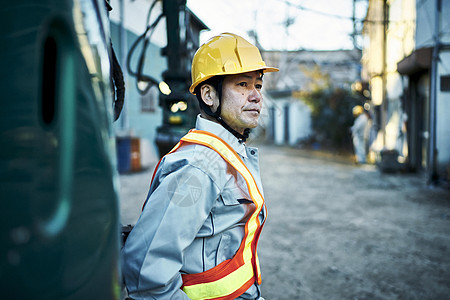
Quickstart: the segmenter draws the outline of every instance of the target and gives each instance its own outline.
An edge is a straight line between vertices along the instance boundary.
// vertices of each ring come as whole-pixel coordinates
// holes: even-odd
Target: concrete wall
[[[417,11],[416,39],[416,49],[426,47],[430,47],[434,45],[433,36],[435,29],[435,22],[436,0],[418,1],[416,5]],[[441,30],[440,39],[442,43],[446,44],[450,44],[450,18],[448,17],[450,14],[450,1],[446,0],[441,0],[442,5],[440,25]]]
[[[143,33],[147,26],[146,21],[151,2],[147,0],[111,0],[110,3],[113,9],[110,13],[110,21],[117,24],[122,20],[126,29],[134,34],[139,35]],[[167,43],[165,20],[162,20],[156,28],[152,36],[152,42],[160,47],[164,47]],[[153,10],[150,19],[150,24],[162,11],[162,2],[158,1]]]
[[[274,143],[279,145],[286,144],[293,146],[306,139],[312,134],[311,125],[311,120],[310,109],[304,104],[298,100],[288,99],[283,100],[277,100],[272,106],[273,113],[272,115],[273,119]]]
[[[121,116],[114,124],[114,129],[117,136],[129,136],[138,137],[143,140],[141,143],[142,161],[145,165],[150,161],[155,160],[158,152],[154,142],[156,135],[156,128],[161,125],[162,119],[162,113],[158,104],[159,100],[158,98],[159,92],[156,86],[149,91],[150,95],[146,95],[153,98],[154,111],[142,111],[142,95],[140,95],[136,86],[136,78],[127,73],[126,58],[132,45],[136,40],[139,35],[143,34],[147,25],[145,23],[150,5],[147,1],[138,0],[132,1],[125,1],[124,16],[120,16],[121,9],[119,1],[110,1],[113,8],[110,15],[111,23],[111,36],[115,51],[121,65],[124,75],[126,92],[125,99],[125,104]],[[146,50],[143,73],[152,77],[159,81],[162,80],[162,72],[167,69],[167,61],[165,57],[161,56],[161,46],[166,44],[165,33],[165,23],[162,19],[151,39],[151,42]],[[138,58],[141,51],[142,42],[141,44],[137,47],[131,60],[131,69],[136,72]],[[152,21],[160,12],[162,8],[158,4],[152,14]],[[120,21],[124,26],[124,31],[119,30]]]
[[[436,147],[438,151],[437,157],[438,169],[438,173],[444,173],[449,171],[445,170],[450,166],[450,118],[448,117],[450,113],[450,92],[446,92],[440,91],[440,76],[446,75],[450,75],[450,50],[440,49],[437,74],[437,88],[436,111]],[[434,38],[436,14],[436,0],[429,0],[427,1],[417,1],[417,16],[416,39],[416,48],[419,49],[425,47],[433,47],[435,43]],[[439,38],[441,44],[450,44],[450,18],[447,17],[450,15],[450,1],[442,0],[441,15],[439,22]]]
[[[436,111],[437,109],[436,124],[436,146],[438,150],[438,154],[437,159],[440,171],[444,173],[446,168],[450,167],[450,116],[449,118],[450,110],[450,91],[440,91],[440,76],[444,75],[449,76],[450,64],[450,51],[442,51],[440,54],[440,62],[438,66],[437,97],[437,103]]]

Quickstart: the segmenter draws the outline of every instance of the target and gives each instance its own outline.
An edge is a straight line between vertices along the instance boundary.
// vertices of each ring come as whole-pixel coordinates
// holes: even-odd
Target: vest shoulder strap
[[[197,130],[192,130],[181,139],[180,143],[185,142],[199,144],[210,148],[215,151],[237,171],[244,178],[247,185],[250,196],[256,208],[245,225],[245,235],[238,250],[233,258],[225,261],[213,268],[204,272],[195,274],[183,274],[183,291],[192,299],[233,299],[244,293],[255,281],[261,284],[261,279],[259,262],[256,250],[257,244],[262,226],[259,220],[259,215],[264,204],[264,199],[252,175],[241,158],[225,141],[209,132]],[[180,145],[178,145],[174,149],[178,149]]]

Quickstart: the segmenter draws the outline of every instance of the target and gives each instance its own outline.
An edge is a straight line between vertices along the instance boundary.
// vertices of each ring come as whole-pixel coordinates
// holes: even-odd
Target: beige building
[[[353,84],[359,81],[361,69],[360,63],[361,51],[353,48],[352,50],[316,51],[307,50],[293,51],[262,51],[262,55],[267,65],[275,65],[280,68],[279,72],[271,74],[264,78],[264,88],[267,93],[266,109],[267,113],[263,119],[266,137],[278,144],[296,145],[310,138],[312,134],[311,113],[309,107],[293,95],[298,92],[307,92],[317,88],[324,88],[328,87],[350,90]]]
[[[450,96],[448,82],[450,71],[450,54],[448,46],[450,42],[450,20],[443,16],[448,16],[450,12],[450,2],[441,0],[370,0],[363,33],[364,38],[362,79],[370,84],[372,110],[378,131],[377,139],[371,148],[377,153],[392,153],[399,163],[404,163],[403,167],[412,170],[423,170],[428,173],[430,181],[436,182],[440,179],[448,179],[448,170],[450,163],[450,121],[448,117],[450,110]],[[391,162],[388,156],[379,155],[380,164]]]
[[[265,83],[265,87],[269,90],[288,90],[292,91],[309,90],[312,88],[312,84],[320,84],[320,78],[314,78],[315,75],[321,75],[328,78],[335,88],[350,89],[352,84],[360,79],[360,67],[361,51],[356,49],[351,50],[313,51],[309,50],[291,51],[263,51],[262,55],[267,64],[271,64],[279,66],[280,70],[275,76],[267,77]]]

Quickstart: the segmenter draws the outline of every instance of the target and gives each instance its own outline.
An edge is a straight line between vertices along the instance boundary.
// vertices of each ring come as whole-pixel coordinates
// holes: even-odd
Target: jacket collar
[[[232,134],[218,123],[208,120],[198,115],[196,123],[196,129],[199,130],[207,131],[221,138],[234,149],[237,153],[246,158],[247,158],[245,147],[244,143],[239,143],[238,139]]]

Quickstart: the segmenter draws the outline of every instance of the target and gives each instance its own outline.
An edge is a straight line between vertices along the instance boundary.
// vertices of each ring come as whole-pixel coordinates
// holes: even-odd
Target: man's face
[[[255,71],[246,73],[226,76],[223,82],[221,115],[222,119],[231,127],[238,132],[242,134],[246,128],[255,128],[258,124],[259,117],[262,106],[262,96],[261,92],[263,83],[262,76],[259,71]]]

